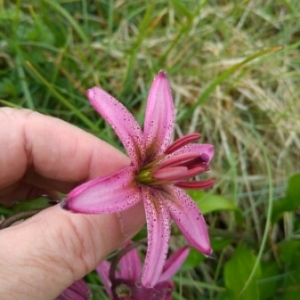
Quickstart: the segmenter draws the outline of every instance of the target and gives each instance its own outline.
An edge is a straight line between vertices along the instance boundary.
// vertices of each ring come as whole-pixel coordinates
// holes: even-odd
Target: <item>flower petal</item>
[[[160,282],[170,280],[172,276],[174,276],[181,266],[187,257],[189,253],[189,248],[186,246],[181,248],[175,252],[169,257],[164,266],[162,275],[160,276],[159,281]]]
[[[138,253],[138,251],[134,248],[128,252],[121,258],[120,263],[120,277],[127,280],[136,281],[140,278],[142,268],[140,259]]]
[[[103,261],[97,266],[96,270],[101,279],[106,291],[106,292],[111,299],[113,299],[113,295],[111,289],[112,284],[109,278],[110,265],[112,265],[107,261]]]
[[[149,288],[155,286],[159,279],[165,262],[168,250],[168,245],[170,237],[170,216],[168,211],[164,204],[164,200],[161,194],[153,189],[144,186],[143,191],[143,197],[146,215],[148,232],[148,247],[141,279],[142,285]]]
[[[165,160],[169,159],[175,155],[192,152],[190,153],[198,152],[202,157],[203,155],[203,160],[205,160],[205,163],[209,163],[212,158],[214,155],[214,146],[210,144],[201,144],[191,143],[170,154],[166,156]]]
[[[90,102],[95,109],[112,127],[122,142],[125,148],[135,167],[139,167],[145,156],[144,143],[144,139],[142,131],[139,125],[130,112],[118,101],[106,92],[100,88],[95,87],[87,91],[87,96]]]
[[[171,92],[170,87],[168,80],[164,71],[160,71],[154,80],[149,93],[145,116],[144,129],[144,133],[147,156],[152,159],[163,153],[168,146],[173,133],[174,123],[174,106]]]
[[[72,190],[67,196],[65,200],[61,202],[62,207],[73,212],[97,214],[98,213],[108,213],[122,211],[138,203],[141,199],[141,193],[139,187],[135,182],[136,172],[135,167],[129,166],[112,175],[95,179],[85,183]]]
[[[171,216],[174,220],[181,231],[189,243],[195,248],[202,253],[206,255],[211,255],[212,251],[210,241],[206,224],[205,220],[194,201],[181,189],[174,186],[167,186],[166,190],[169,197],[165,199],[165,202],[168,207]]]
[[[130,288],[131,296],[127,297],[121,297],[122,299],[143,300],[171,300],[172,298],[172,293],[174,289],[174,285],[172,281],[166,281],[162,282],[159,282],[158,284],[151,288],[147,288],[137,284],[130,282],[125,282],[125,285],[129,287]]]
[[[92,297],[90,290],[88,286],[84,281],[83,279],[82,279],[75,282],[58,296],[55,300],[90,300]]]

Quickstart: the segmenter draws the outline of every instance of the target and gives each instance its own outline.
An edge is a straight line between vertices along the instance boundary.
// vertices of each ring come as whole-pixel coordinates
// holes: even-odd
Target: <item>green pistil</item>
[[[141,170],[139,173],[137,178],[138,182],[142,183],[143,184],[149,184],[153,181],[153,177],[152,176],[151,171],[147,170]]]

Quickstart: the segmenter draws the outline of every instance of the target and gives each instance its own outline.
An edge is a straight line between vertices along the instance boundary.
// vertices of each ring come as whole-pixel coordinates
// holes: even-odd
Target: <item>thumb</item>
[[[81,214],[75,214],[65,211],[58,205],[45,210],[25,221],[0,232],[0,278],[1,282],[0,294],[6,295],[7,299],[21,299],[25,300],[42,299],[55,299],[58,295],[75,281],[83,277],[95,268],[110,253],[115,250],[122,244],[133,237],[145,222],[144,208],[141,202],[131,208],[118,214],[85,215]]]

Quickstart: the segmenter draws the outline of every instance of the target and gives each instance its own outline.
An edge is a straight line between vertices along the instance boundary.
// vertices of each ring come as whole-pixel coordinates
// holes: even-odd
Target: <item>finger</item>
[[[22,223],[0,231],[0,282],[0,294],[5,294],[8,299],[21,299],[25,300],[44,299],[55,299],[63,290],[95,268],[106,256],[134,235],[145,222],[145,218],[143,206],[141,202],[135,206],[119,214],[86,215],[80,214],[72,214],[63,210],[59,206],[51,207]]]
[[[64,192],[75,186],[74,184],[96,177],[112,173],[129,164],[129,159],[123,154],[105,142],[86,132],[61,120],[27,110],[19,110],[8,108],[0,108],[0,143],[1,147],[0,158],[0,190],[8,187],[23,179],[26,183],[44,188],[54,188]]]

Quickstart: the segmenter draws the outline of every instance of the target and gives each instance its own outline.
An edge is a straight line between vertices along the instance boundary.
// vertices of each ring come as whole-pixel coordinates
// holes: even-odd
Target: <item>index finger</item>
[[[51,182],[66,182],[75,183],[110,174],[129,164],[129,159],[122,153],[107,143],[84,131],[59,119],[44,115],[28,110],[19,110],[8,108],[0,108],[0,143],[1,147],[0,156],[0,189],[11,186],[16,182],[27,177],[27,182],[34,179],[38,182],[38,177],[43,178]]]

